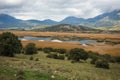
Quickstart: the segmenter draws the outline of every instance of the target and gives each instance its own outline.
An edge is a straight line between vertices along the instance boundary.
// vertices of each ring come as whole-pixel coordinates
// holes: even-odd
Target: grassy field
[[[51,59],[46,57],[47,54],[43,53],[44,52],[40,52],[37,54],[33,55],[34,60],[30,60],[28,59],[32,56],[31,55],[17,54],[14,58],[6,57],[0,57],[0,79],[3,80],[11,80],[9,79],[15,80],[17,77],[17,71],[22,70],[25,72],[24,76],[25,80],[67,80],[67,79],[71,80],[119,80],[120,78],[120,64],[114,63],[110,63],[110,69],[95,68],[95,66],[91,64],[89,58],[86,62],[78,63],[71,63],[71,61],[65,60],[61,60]],[[53,75],[55,76],[55,79],[51,79],[52,74]],[[39,58],[39,61],[35,61],[36,58]],[[66,79],[64,78],[68,78]]]

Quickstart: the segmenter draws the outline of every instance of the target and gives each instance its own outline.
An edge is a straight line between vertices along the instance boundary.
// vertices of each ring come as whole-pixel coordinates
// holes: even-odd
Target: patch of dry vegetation
[[[77,43],[69,43],[61,42],[63,43],[54,42],[50,42],[36,41],[22,41],[23,46],[27,45],[29,42],[35,43],[37,48],[51,47],[54,48],[63,48],[69,50],[75,48],[82,48],[88,51],[99,52],[97,53],[104,54],[109,54],[113,56],[120,56],[120,45],[118,44],[119,45],[114,45],[100,44],[93,44],[85,46],[83,46]]]
[[[118,34],[96,34],[82,33],[67,33],[63,32],[65,33],[61,32],[40,32],[26,31],[10,31],[19,36],[38,36],[42,37],[41,36],[46,37],[50,36],[48,37],[57,37],[55,36],[64,37],[80,37],[85,38],[88,37],[86,38],[97,39],[103,39],[107,38],[116,39],[120,39],[120,35]],[[2,33],[1,31],[0,33]]]
[[[31,42],[35,43],[38,48],[45,47],[60,48],[64,48],[68,50],[69,50],[73,48],[84,48],[84,49],[89,51],[89,50],[100,53],[101,54],[109,54],[115,56],[120,56],[120,35],[118,34],[96,34],[80,33],[69,33],[53,32],[41,32],[25,31],[10,31],[19,36],[32,36],[47,37],[54,37],[69,38],[85,38],[96,39],[100,41],[107,40],[108,44],[96,44],[85,46],[83,46],[77,43],[67,43],[63,42],[65,43],[50,42],[30,41],[22,41],[23,46],[24,46],[28,43]],[[111,45],[114,43],[119,43],[116,45]],[[0,33],[1,34],[3,31],[0,32]]]

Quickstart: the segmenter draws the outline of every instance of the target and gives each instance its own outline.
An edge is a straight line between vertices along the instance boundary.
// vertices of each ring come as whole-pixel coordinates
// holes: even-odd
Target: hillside
[[[110,63],[110,69],[108,70],[103,69],[99,68],[95,68],[94,65],[90,64],[90,60],[88,60],[85,62],[76,63],[72,63],[68,60],[60,60],[48,58],[45,56],[48,55],[43,52],[39,52],[38,54],[31,55],[17,54],[14,58],[6,57],[1,57],[0,55],[0,61],[1,59],[0,66],[0,80],[16,80],[16,79],[19,75],[17,74],[21,71],[25,72],[23,74],[25,80],[75,80],[73,79],[80,80],[118,80],[120,78],[119,74],[120,64],[114,63]],[[55,79],[51,79],[52,74],[53,75],[55,76]],[[33,56],[34,60],[30,60],[30,57]],[[35,61],[36,58],[40,59],[37,61]],[[90,76],[93,75],[95,76]]]
[[[75,32],[80,31],[92,31],[96,29],[94,29],[80,25],[75,26],[68,24],[59,24],[61,25],[57,25],[49,27],[38,29],[36,30],[41,31],[45,31],[58,32],[64,32],[71,31]]]

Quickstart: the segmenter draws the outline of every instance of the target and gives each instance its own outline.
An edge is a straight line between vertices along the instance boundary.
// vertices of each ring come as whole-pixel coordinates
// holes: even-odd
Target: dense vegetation
[[[88,53],[82,49],[76,48],[72,49],[71,49],[69,56],[69,59],[76,60],[74,61],[79,61],[81,59],[82,60],[86,60],[88,57]]]
[[[14,56],[15,53],[20,53],[22,48],[22,45],[20,40],[19,40],[17,36],[12,33],[8,32],[5,32],[1,34],[0,37],[0,55],[5,56],[10,56],[10,57]]]
[[[37,48],[36,48],[34,43],[28,43],[25,47],[25,54],[33,54],[37,53]]]

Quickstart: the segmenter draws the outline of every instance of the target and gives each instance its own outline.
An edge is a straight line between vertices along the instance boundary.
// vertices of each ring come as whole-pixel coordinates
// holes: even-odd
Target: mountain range
[[[47,19],[42,21],[33,19],[29,20],[24,20],[16,19],[15,17],[5,14],[0,14],[0,28],[32,28],[40,26],[52,26],[62,24],[78,25],[81,25],[89,27],[110,27],[115,26],[119,24],[120,24],[120,10],[114,10],[114,11],[106,13],[104,13],[95,17],[86,19],[82,18],[75,17],[73,16],[69,16],[62,20],[58,22],[56,21],[50,20],[52,19]]]

